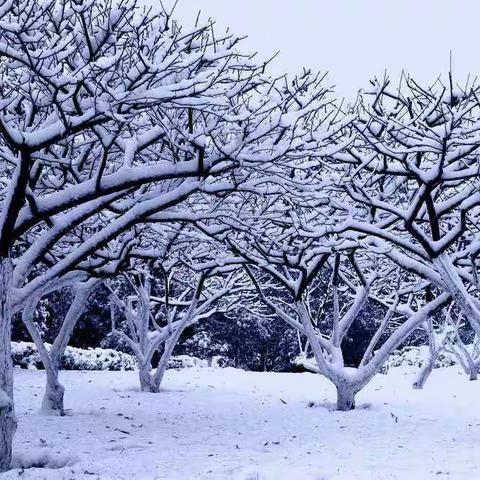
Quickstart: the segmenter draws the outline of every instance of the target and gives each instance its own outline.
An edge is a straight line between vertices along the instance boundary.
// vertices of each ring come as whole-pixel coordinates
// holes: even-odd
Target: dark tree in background
[[[222,356],[228,366],[256,371],[290,371],[294,369],[293,360],[299,353],[298,339],[296,331],[277,318],[260,318],[246,312],[241,312],[233,318],[218,313],[210,319],[197,325],[188,332],[186,332],[185,339],[178,347],[176,353],[183,353],[206,359],[216,356]]]
[[[90,297],[84,313],[77,324],[70,345],[79,348],[100,347],[110,330],[110,324],[108,296],[108,291],[103,287],[99,287]],[[41,311],[36,313],[35,320],[40,326],[44,340],[48,343],[53,343],[73,298],[71,288],[64,288],[48,294],[42,302]],[[17,314],[13,323],[12,340],[31,342],[31,337]]]

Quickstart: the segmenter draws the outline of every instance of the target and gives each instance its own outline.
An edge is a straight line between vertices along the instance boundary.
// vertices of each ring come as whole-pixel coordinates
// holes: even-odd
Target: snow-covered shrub
[[[385,373],[390,367],[403,367],[407,366],[411,367],[420,368],[428,352],[428,346],[407,346],[392,353],[382,369]],[[458,361],[455,356],[447,352],[443,351],[439,355],[436,361],[434,368],[440,368],[452,366],[458,364]]]
[[[77,457],[67,454],[55,453],[49,449],[37,448],[37,449],[28,453],[18,454],[13,458],[12,465],[13,468],[26,469],[34,468],[57,469],[72,465],[77,461]]]
[[[26,342],[12,342],[11,345],[12,360],[14,365],[23,368],[31,368],[35,369],[39,367],[39,363],[41,366],[41,361],[34,343]]]
[[[135,357],[131,355],[111,349],[97,348],[81,349],[67,346],[65,354],[62,358],[60,364],[60,369],[65,370],[108,370],[113,371],[134,370],[138,366]],[[28,342],[12,342],[12,357],[14,366],[27,369],[42,369],[44,368],[34,343]],[[211,366],[221,368],[228,366],[228,359],[221,356],[215,356],[209,361],[192,356],[186,355],[171,356],[166,368],[179,370],[184,368],[203,367]],[[49,343],[46,348],[50,348]]]
[[[203,367],[207,366],[207,361],[199,358],[186,355],[179,355],[177,356],[173,356],[168,360],[167,368],[179,370],[184,368]]]
[[[111,333],[113,332],[109,332],[101,341],[99,347],[103,349],[111,349],[122,352],[126,353],[133,354],[131,349],[127,342],[122,338],[117,335]],[[107,321],[107,318],[104,319]]]
[[[109,370],[113,371],[124,370],[134,370],[136,367],[136,361],[134,357],[124,353],[109,349],[94,348],[86,349],[80,349],[71,347],[67,347],[67,349],[60,364],[60,369],[71,370]]]
[[[178,355],[170,357],[170,358],[167,364],[167,369],[173,369],[178,370],[186,368],[201,367],[226,368],[230,365],[230,361],[226,356],[216,355],[205,359],[189,355]]]
[[[229,358],[225,356],[219,355],[214,355],[209,361],[209,366],[216,368],[224,368],[229,367],[231,362]]]
[[[295,371],[301,371],[299,372],[305,371],[314,372],[318,370],[314,357],[310,357],[304,356],[306,355],[302,353],[293,358],[291,362],[293,367],[294,367]]]
[[[217,340],[210,330],[201,330],[197,331],[183,342],[181,347],[187,356],[197,356],[202,359],[210,360],[215,356],[228,355],[229,345],[225,342]],[[201,329],[206,327],[200,326]]]
[[[110,349],[93,348],[87,349],[82,349],[71,347],[67,347],[60,363],[60,369],[67,370],[134,370],[136,367],[136,361],[134,357],[130,355]],[[14,365],[22,368],[43,369],[43,366],[34,344],[29,342],[12,342],[12,357]],[[51,347],[47,343],[47,348]]]

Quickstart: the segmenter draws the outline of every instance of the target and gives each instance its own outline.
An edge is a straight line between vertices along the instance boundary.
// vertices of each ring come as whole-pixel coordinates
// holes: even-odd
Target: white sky
[[[274,68],[276,73],[295,73],[305,66],[315,70],[328,71],[330,83],[335,85],[339,95],[352,99],[357,89],[368,84],[368,79],[375,75],[382,76],[386,68],[392,77],[396,79],[403,68],[423,82],[431,82],[441,73],[448,73],[450,50],[453,55],[453,70],[457,81],[463,83],[470,72],[475,77],[480,71],[480,42],[479,38],[480,0],[231,0],[180,0],[175,14],[183,23],[191,25],[200,9],[203,13],[202,17],[215,19],[218,29],[223,30],[228,26],[238,35],[249,35],[243,46],[248,51],[258,51],[263,59],[280,50]],[[154,4],[159,0],[144,0]],[[174,0],[164,0],[167,5]]]

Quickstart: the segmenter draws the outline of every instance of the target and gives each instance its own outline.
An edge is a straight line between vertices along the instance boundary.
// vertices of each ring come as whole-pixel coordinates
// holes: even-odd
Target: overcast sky
[[[404,69],[424,82],[431,82],[441,73],[448,73],[450,50],[453,55],[453,71],[458,82],[464,82],[468,73],[476,77],[480,70],[480,42],[479,38],[480,0],[347,0],[180,0],[176,15],[182,22],[191,24],[197,15],[198,10],[202,10],[204,18],[212,17],[221,31],[228,26],[238,35],[249,35],[244,45],[246,49],[258,51],[262,57],[267,57],[277,51],[281,52],[275,63],[275,71],[294,73],[305,66],[317,70],[328,71],[330,82],[335,85],[339,95],[349,98],[374,75],[383,75],[386,68],[394,78]]]

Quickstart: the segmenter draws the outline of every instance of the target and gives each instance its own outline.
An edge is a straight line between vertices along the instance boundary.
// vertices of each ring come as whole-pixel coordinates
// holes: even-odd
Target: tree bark
[[[50,369],[46,369],[46,384],[42,404],[42,411],[48,413],[54,413],[63,416],[65,415],[64,402],[64,395],[65,389],[58,379],[58,370],[48,368]]]
[[[159,390],[170,359],[175,347],[177,344],[180,337],[185,329],[188,325],[191,319],[187,313],[185,318],[182,322],[177,328],[172,336],[165,341],[164,350],[156,370],[153,376],[156,385],[158,390]]]
[[[44,366],[46,374],[46,385],[42,402],[42,412],[57,414],[61,416],[65,416],[64,399],[64,395],[65,389],[59,381],[59,364],[78,321],[85,309],[86,303],[90,294],[99,283],[99,279],[93,279],[84,284],[82,283],[75,288],[75,296],[70,306],[55,341],[48,352],[40,332],[34,322],[34,315],[38,300],[33,299],[25,305],[22,314],[22,319],[37,348],[37,351]]]
[[[13,368],[11,354],[11,327],[10,302],[12,271],[12,264],[10,258],[1,258],[0,261],[0,472],[4,472],[10,468],[11,462],[13,437],[16,429],[16,423],[14,407],[13,390]]]
[[[157,385],[151,373],[151,364],[144,365],[139,363],[139,370],[138,368],[141,391],[143,392],[158,393],[159,391],[159,385]]]
[[[156,370],[154,374],[154,380],[158,390],[159,390],[165,373],[168,365],[168,362],[171,356],[181,334],[181,331],[177,337],[176,333],[172,337],[165,342],[164,351],[161,357],[158,365]]]
[[[345,383],[341,382],[343,383],[336,384],[337,398],[337,410],[342,411],[349,411],[355,409],[355,399],[356,393],[355,389]]]
[[[469,376],[469,380],[472,381],[476,381],[478,378],[478,366],[464,345],[460,346],[462,347],[459,347],[461,352],[463,353],[464,359],[465,365],[464,363],[464,368]],[[459,356],[458,354],[457,357]]]
[[[469,381],[476,381],[478,378],[478,362],[474,360],[474,350],[471,354],[468,350],[461,340],[461,339],[457,334],[457,339],[453,346],[454,346],[454,351],[456,352],[458,360],[460,361],[464,369],[469,376]],[[473,350],[475,348],[473,344],[472,346]]]
[[[442,349],[444,349],[444,345],[446,341],[446,336],[437,346],[436,337],[433,328],[432,318],[430,316],[425,323],[425,331],[428,332],[429,343],[428,348],[428,354],[420,368],[413,386],[414,389],[422,389],[434,369],[435,363]]]
[[[413,389],[423,389],[424,386],[431,373],[433,370],[436,359],[436,355],[430,353],[423,363],[418,373],[415,381],[413,384]]]
[[[58,379],[59,368],[59,364],[72,335],[74,329],[80,318],[85,310],[88,299],[90,295],[97,287],[100,283],[100,280],[95,278],[83,283],[77,285],[75,289],[75,296],[70,306],[60,330],[53,344],[49,353],[49,357],[51,364],[51,368],[47,369],[47,382],[42,404],[42,410],[49,411],[58,412],[61,416],[65,415],[64,402],[64,395],[65,389]]]

